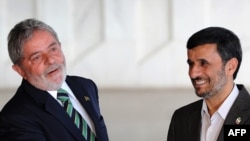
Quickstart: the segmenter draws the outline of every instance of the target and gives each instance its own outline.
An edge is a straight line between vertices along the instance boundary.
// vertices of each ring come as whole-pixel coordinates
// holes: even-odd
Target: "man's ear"
[[[236,70],[238,66],[238,60],[235,58],[231,58],[227,63],[226,68],[226,72],[231,75],[233,76],[233,75]]]
[[[14,70],[25,79],[26,77],[25,73],[22,68],[18,65],[14,64],[13,66],[12,64],[12,69]]]

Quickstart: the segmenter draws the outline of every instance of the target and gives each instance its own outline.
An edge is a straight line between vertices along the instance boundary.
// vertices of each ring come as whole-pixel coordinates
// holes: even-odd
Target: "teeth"
[[[198,85],[204,84],[206,82],[204,81],[196,81],[194,82]]]

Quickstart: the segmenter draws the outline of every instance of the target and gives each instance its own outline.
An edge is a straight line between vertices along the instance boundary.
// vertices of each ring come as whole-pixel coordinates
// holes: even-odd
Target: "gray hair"
[[[8,36],[8,48],[9,56],[13,64],[17,64],[20,65],[21,61],[23,58],[23,46],[24,42],[31,38],[35,30],[44,30],[50,32],[55,38],[58,42],[59,42],[57,34],[53,29],[53,28],[41,21],[34,19],[27,19],[25,20],[24,20],[15,25],[13,29],[10,32]]]

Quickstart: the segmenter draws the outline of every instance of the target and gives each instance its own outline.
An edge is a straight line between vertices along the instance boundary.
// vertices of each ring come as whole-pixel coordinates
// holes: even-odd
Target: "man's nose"
[[[49,64],[53,64],[55,61],[55,56],[49,54],[45,54],[45,56],[44,54],[45,62]]]
[[[195,78],[201,74],[201,67],[197,66],[193,66],[189,68],[189,74],[190,78]]]

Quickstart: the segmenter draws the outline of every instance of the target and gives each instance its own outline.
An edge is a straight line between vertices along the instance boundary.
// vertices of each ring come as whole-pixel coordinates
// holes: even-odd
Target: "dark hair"
[[[20,63],[23,57],[23,51],[22,53],[23,47],[23,43],[29,39],[32,35],[35,30],[44,30],[50,32],[55,38],[59,43],[59,41],[56,33],[53,29],[53,28],[46,24],[41,21],[34,19],[28,19],[24,20],[15,25],[13,29],[10,32],[8,36],[8,50],[10,58],[14,65],[15,64],[19,64],[20,66]]]
[[[195,33],[188,39],[187,44],[187,49],[191,49],[197,47],[197,46],[209,43],[215,43],[217,46],[217,50],[224,64],[226,64],[226,62],[232,58],[237,58],[238,62],[238,65],[236,70],[233,76],[233,79],[235,79],[239,70],[241,64],[242,58],[242,50],[241,46],[240,41],[236,34],[235,34],[231,31],[225,28],[221,27],[208,27],[206,28],[201,30]]]

